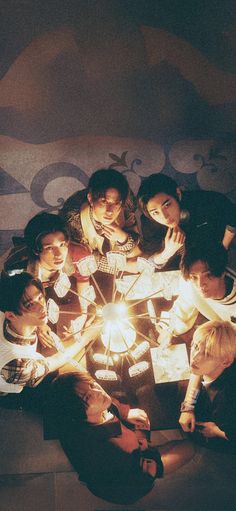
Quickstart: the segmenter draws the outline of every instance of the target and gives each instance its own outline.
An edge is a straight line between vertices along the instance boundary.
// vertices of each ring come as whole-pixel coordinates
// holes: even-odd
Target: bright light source
[[[119,320],[109,321],[104,322],[103,333],[101,334],[101,338],[104,346],[112,352],[119,353],[125,352],[129,350],[133,345],[135,341],[136,337],[136,333],[134,329],[130,327],[125,325]]]
[[[104,319],[104,321],[110,321],[123,320],[125,315],[126,317],[127,315],[127,308],[125,304],[123,303],[109,303],[104,306],[102,310],[102,314]]]
[[[110,351],[116,353],[121,353],[126,352],[132,347],[134,343],[136,338],[136,334],[135,329],[128,325],[126,320],[127,316],[127,306],[123,303],[107,303],[103,308],[102,313],[104,321],[103,332],[102,330],[101,338],[104,346]]]

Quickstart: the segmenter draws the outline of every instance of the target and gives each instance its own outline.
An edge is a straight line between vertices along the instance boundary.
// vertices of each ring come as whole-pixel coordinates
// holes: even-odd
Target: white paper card
[[[48,318],[51,323],[55,324],[58,322],[59,316],[59,307],[53,299],[49,298],[47,302],[47,304]]]
[[[125,254],[122,254],[118,252],[109,251],[106,255],[109,266],[118,270],[124,270],[126,263],[126,258]]]
[[[60,298],[65,296],[69,290],[71,286],[71,283],[68,277],[65,273],[62,272],[58,278],[54,285],[54,289],[58,297],[60,297]]]
[[[97,262],[94,256],[92,255],[82,258],[82,259],[76,263],[75,263],[79,271],[82,276],[90,276],[91,274],[96,272],[98,265],[97,267]]]
[[[183,343],[163,348],[159,347],[151,348],[151,356],[153,368],[155,383],[162,383],[173,382],[181,380],[185,380],[189,379],[190,371],[187,352],[186,345]]]

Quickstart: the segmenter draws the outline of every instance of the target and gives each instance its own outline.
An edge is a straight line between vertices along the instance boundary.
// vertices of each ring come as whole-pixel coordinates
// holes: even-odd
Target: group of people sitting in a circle
[[[102,169],[93,173],[86,188],[69,197],[58,214],[42,212],[33,217],[25,227],[23,238],[13,238],[14,246],[5,261],[0,284],[0,405],[15,408],[22,407],[55,417],[62,446],[81,479],[95,495],[114,502],[123,503],[134,502],[149,492],[153,487],[155,480],[187,463],[194,455],[197,443],[209,448],[236,453],[236,279],[233,271],[227,269],[227,253],[236,231],[236,206],[221,194],[209,191],[182,191],[173,179],[163,174],[154,174],[143,180],[136,198],[130,189],[126,177],[115,169]],[[108,394],[83,368],[75,365],[74,359],[93,338],[96,324],[85,328],[80,336],[67,335],[68,342],[64,342],[53,318],[56,310],[49,312],[47,305],[51,300],[62,313],[66,306],[75,317],[84,316],[85,326],[90,322],[89,305],[98,299],[89,276],[79,273],[79,262],[91,254],[96,257],[95,277],[105,294],[113,278],[114,266],[110,266],[106,254],[113,251],[126,255],[125,272],[137,273],[137,257],[147,258],[157,271],[180,269],[179,294],[171,310],[172,324],[167,328],[160,318],[157,327],[159,334],[158,342],[168,342],[193,328],[198,314],[202,314],[206,320],[193,334],[190,365],[191,371],[187,392],[181,406],[180,423],[183,429],[191,438],[170,442],[159,447],[150,444],[150,423],[146,411],[119,402]],[[136,216],[137,203],[141,212],[140,223]],[[60,280],[66,278],[67,289]]]

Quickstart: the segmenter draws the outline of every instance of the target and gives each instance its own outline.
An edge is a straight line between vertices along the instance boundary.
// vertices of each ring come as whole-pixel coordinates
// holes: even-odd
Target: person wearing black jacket
[[[189,441],[170,442],[161,447],[151,446],[148,440],[149,420],[144,410],[134,409],[113,399],[86,373],[62,374],[54,383],[54,405],[51,410],[55,408],[59,430],[58,434],[63,448],[73,466],[79,474],[79,478],[84,482],[92,493],[101,498],[116,503],[125,504],[135,502],[152,490],[156,479],[178,468],[191,459],[194,453],[193,445]]]
[[[185,432],[192,432],[192,438],[205,447],[236,454],[236,345],[235,341],[236,329],[234,325],[228,321],[218,321],[216,320],[207,322],[200,326],[194,333],[191,351],[191,363],[190,365],[192,374],[202,377],[202,383],[199,396],[197,390],[195,390],[195,404],[189,393],[182,404],[181,409],[180,423]]]
[[[158,269],[171,269],[178,268],[180,259],[184,246],[210,240],[218,243],[221,242],[227,250],[235,235],[236,229],[236,206],[224,195],[216,192],[199,190],[189,191],[182,191],[173,179],[163,174],[152,174],[142,182],[138,192],[138,202],[142,212],[141,223],[143,240],[142,247],[143,252],[152,256],[152,260]]]

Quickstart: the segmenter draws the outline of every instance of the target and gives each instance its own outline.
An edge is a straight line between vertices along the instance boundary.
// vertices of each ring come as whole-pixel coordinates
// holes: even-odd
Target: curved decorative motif
[[[236,160],[236,148],[235,144],[229,142],[222,143],[212,140],[183,140],[175,143],[170,149],[169,158],[172,165],[178,172],[188,174],[196,173],[197,181],[201,189],[215,191],[228,194],[235,190],[236,182],[235,170]]]
[[[78,180],[83,185],[82,188],[86,187],[88,182],[88,177],[86,173],[81,169],[75,165],[65,162],[56,162],[45,167],[40,170],[35,176],[32,181],[30,189],[32,199],[39,207],[48,211],[52,211],[57,209],[63,206],[65,198],[61,197],[58,197],[56,205],[51,205],[46,201],[44,196],[44,192],[48,184],[49,183],[58,178],[66,176],[67,177],[72,177]]]

